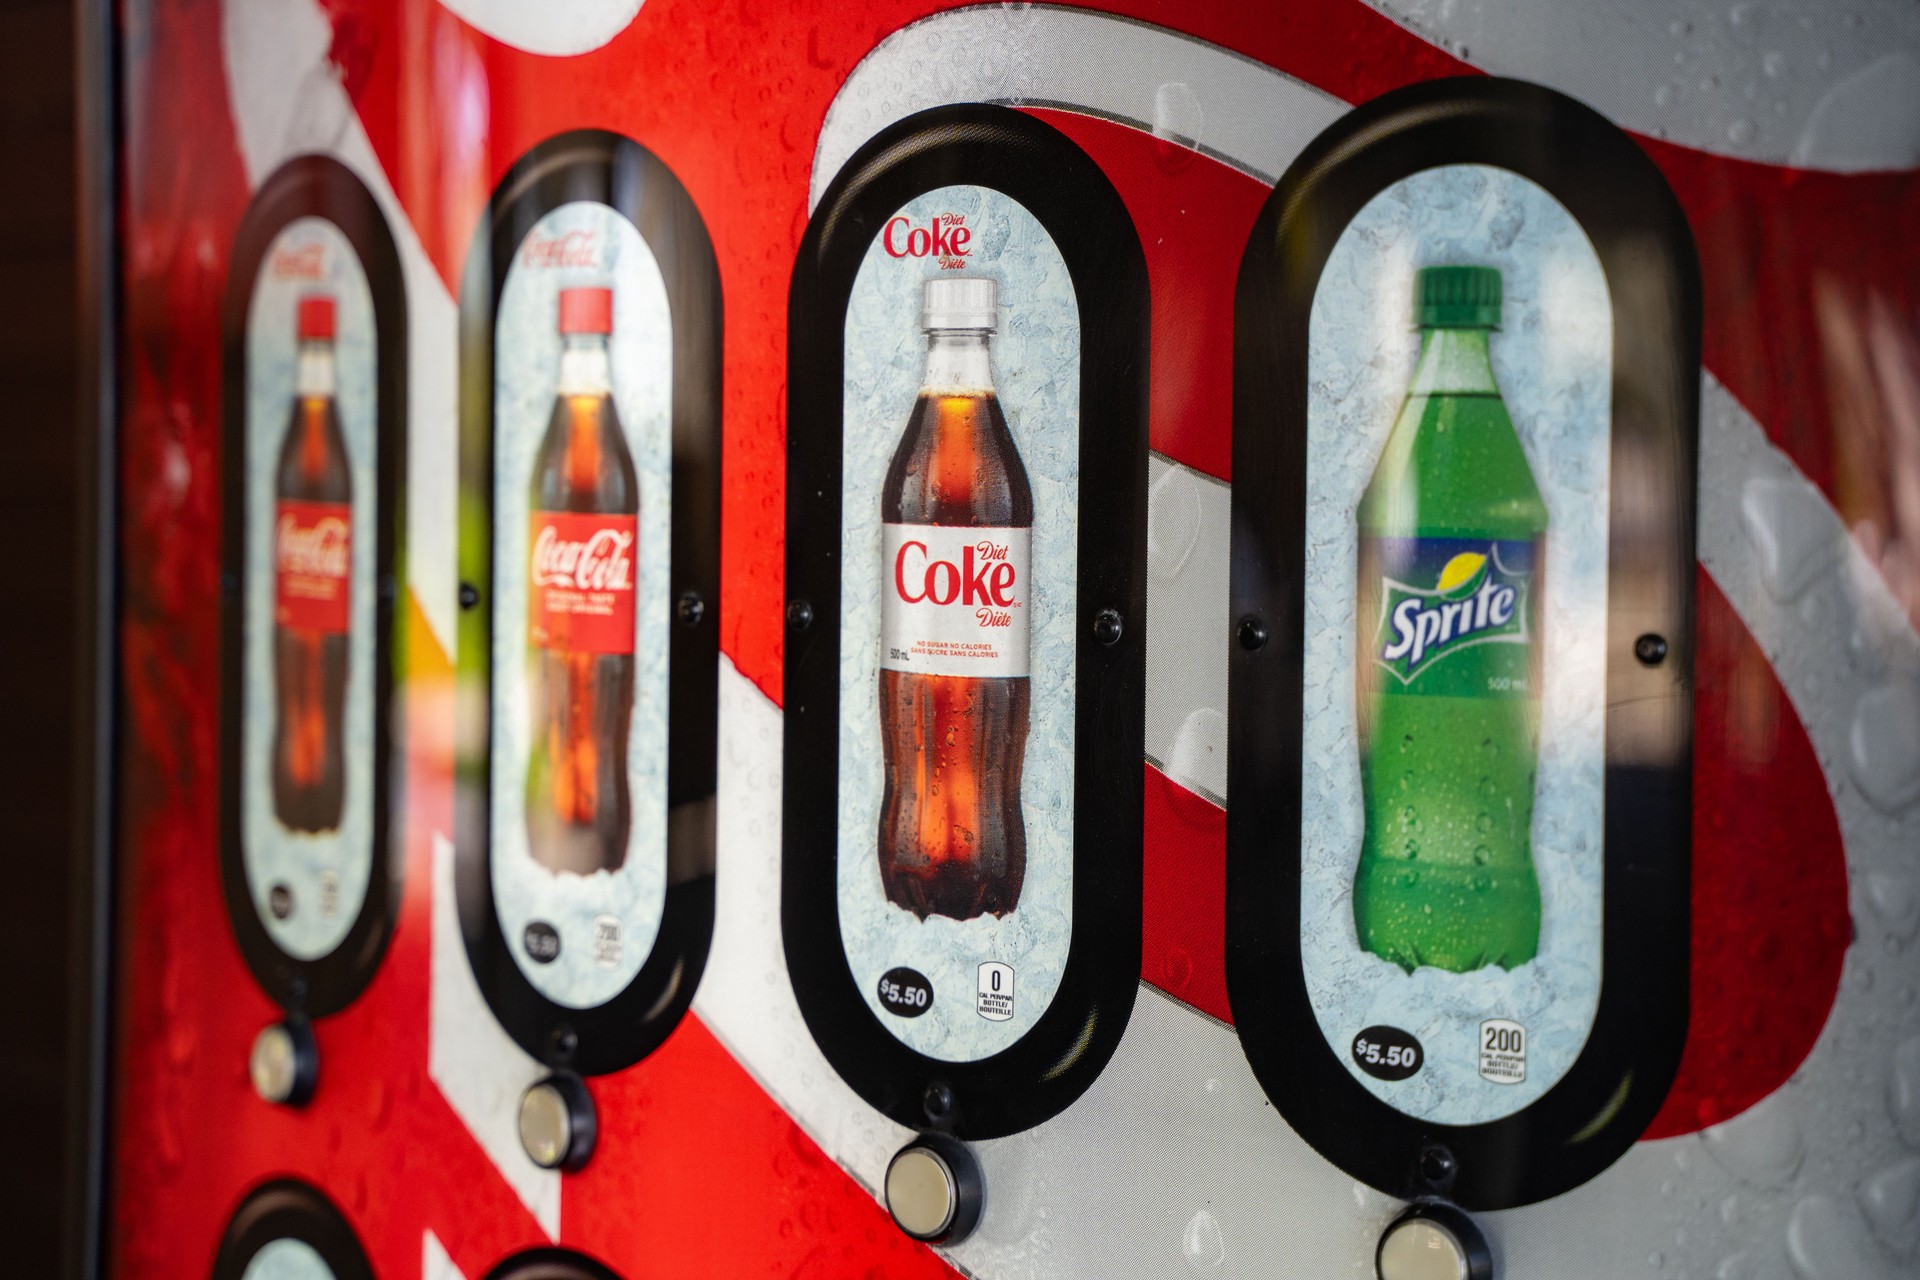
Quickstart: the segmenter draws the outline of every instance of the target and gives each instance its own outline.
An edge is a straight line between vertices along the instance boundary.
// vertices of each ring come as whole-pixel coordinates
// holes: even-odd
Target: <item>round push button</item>
[[[897,1152],[888,1166],[884,1186],[886,1205],[897,1226],[908,1236],[927,1243],[957,1243],[971,1233],[978,1223],[984,1198],[984,1180],[976,1158],[964,1144],[944,1135],[925,1135]]]
[[[597,1135],[597,1121],[591,1096],[578,1076],[563,1072],[550,1075],[530,1085],[522,1095],[517,1119],[520,1142],[528,1157],[540,1168],[578,1170],[591,1156]]]
[[[1376,1255],[1376,1269],[1379,1280],[1491,1280],[1493,1273],[1491,1252],[1483,1234],[1463,1212],[1445,1203],[1417,1205],[1390,1224],[1382,1235]]]
[[[317,1046],[310,1026],[303,1020],[291,1020],[269,1024],[256,1035],[249,1055],[249,1076],[255,1092],[265,1101],[280,1105],[301,1106],[311,1098],[317,1079]]]

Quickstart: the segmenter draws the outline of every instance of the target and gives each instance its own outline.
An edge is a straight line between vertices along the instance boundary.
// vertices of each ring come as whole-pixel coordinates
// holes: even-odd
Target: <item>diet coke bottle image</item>
[[[527,844],[534,860],[552,871],[582,875],[619,869],[626,859],[631,823],[627,749],[635,686],[636,589],[638,486],[636,471],[611,395],[608,342],[612,330],[613,296],[609,287],[575,287],[559,291],[558,321],[563,343],[555,408],[535,460],[529,523],[529,754],[526,783]]]
[[[344,794],[344,706],[348,672],[351,583],[352,478],[335,399],[335,298],[311,293],[297,302],[298,363],[295,401],[277,465],[273,548],[276,583],[274,634],[275,726],[271,759],[275,816],[291,831],[313,833],[334,830],[340,823]]]
[[[878,835],[879,864],[888,899],[923,919],[935,914],[962,920],[1016,910],[1025,873],[1026,839],[1021,807],[1022,772],[1029,729],[1029,567],[1033,512],[1029,481],[994,389],[988,342],[997,323],[997,286],[991,279],[962,276],[930,279],[924,284],[923,319],[928,351],[921,392],[890,465],[882,492],[883,562],[880,704],[885,780]]]

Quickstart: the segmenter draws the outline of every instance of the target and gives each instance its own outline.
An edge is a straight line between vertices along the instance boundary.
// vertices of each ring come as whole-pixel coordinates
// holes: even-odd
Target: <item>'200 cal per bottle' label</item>
[[[882,529],[886,577],[882,591],[882,669],[927,675],[990,678],[1026,678],[1030,667],[1028,583],[1032,533],[1028,527],[994,528],[886,523]]]

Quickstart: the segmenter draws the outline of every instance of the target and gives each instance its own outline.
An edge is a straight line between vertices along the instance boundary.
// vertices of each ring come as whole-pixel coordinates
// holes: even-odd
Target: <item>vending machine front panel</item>
[[[1668,187],[1632,144],[1592,112],[1537,86],[1478,78],[1434,82],[1387,95],[1340,121],[1300,157],[1256,224],[1240,277],[1235,385],[1237,650],[1231,665],[1229,857],[1228,982],[1243,1046],[1289,1121],[1337,1163],[1391,1194],[1442,1194],[1479,1209],[1544,1199],[1600,1171],[1650,1123],[1677,1068],[1686,1025],[1694,496],[1698,283],[1691,239]]]
[[[848,161],[816,213],[794,274],[789,394],[788,625],[783,921],[790,972],[810,1026],[837,1070],[876,1107],[906,1125],[986,1138],[1032,1126],[1090,1084],[1125,1024],[1138,972],[1138,748],[1144,655],[1145,278],[1136,239],[1117,196],[1086,157],[1058,131],[1004,107],[974,106],[922,113],[882,133]]]
[[[264,183],[237,235],[223,321],[226,427],[223,572],[222,869],[232,927],[255,978],[283,1009],[304,1019],[336,1012],[365,987],[384,952],[397,909],[397,863],[390,859],[396,571],[404,522],[401,500],[406,443],[407,309],[397,279],[394,243],[377,203],[350,171],[323,156],[292,159]]]
[[[496,1017],[525,1051],[554,1068],[597,1075],[638,1061],[674,1029],[696,990],[712,930],[718,579],[720,297],[712,249],[698,211],[669,169],[633,142],[610,134],[581,130],[535,146],[502,180],[470,257],[463,289],[463,410],[462,667],[472,687],[460,740],[483,787],[462,808],[457,842],[462,926],[472,967]]]

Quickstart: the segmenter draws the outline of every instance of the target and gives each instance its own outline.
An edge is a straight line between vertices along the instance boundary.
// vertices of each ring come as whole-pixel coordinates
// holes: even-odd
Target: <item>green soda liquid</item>
[[[1360,946],[1410,971],[1423,965],[1464,973],[1494,964],[1509,969],[1535,958],[1539,942],[1542,898],[1530,851],[1539,729],[1539,611],[1547,512],[1490,368],[1488,327],[1427,327],[1411,390],[1356,513],[1359,537],[1357,692],[1365,831],[1352,897]]]

